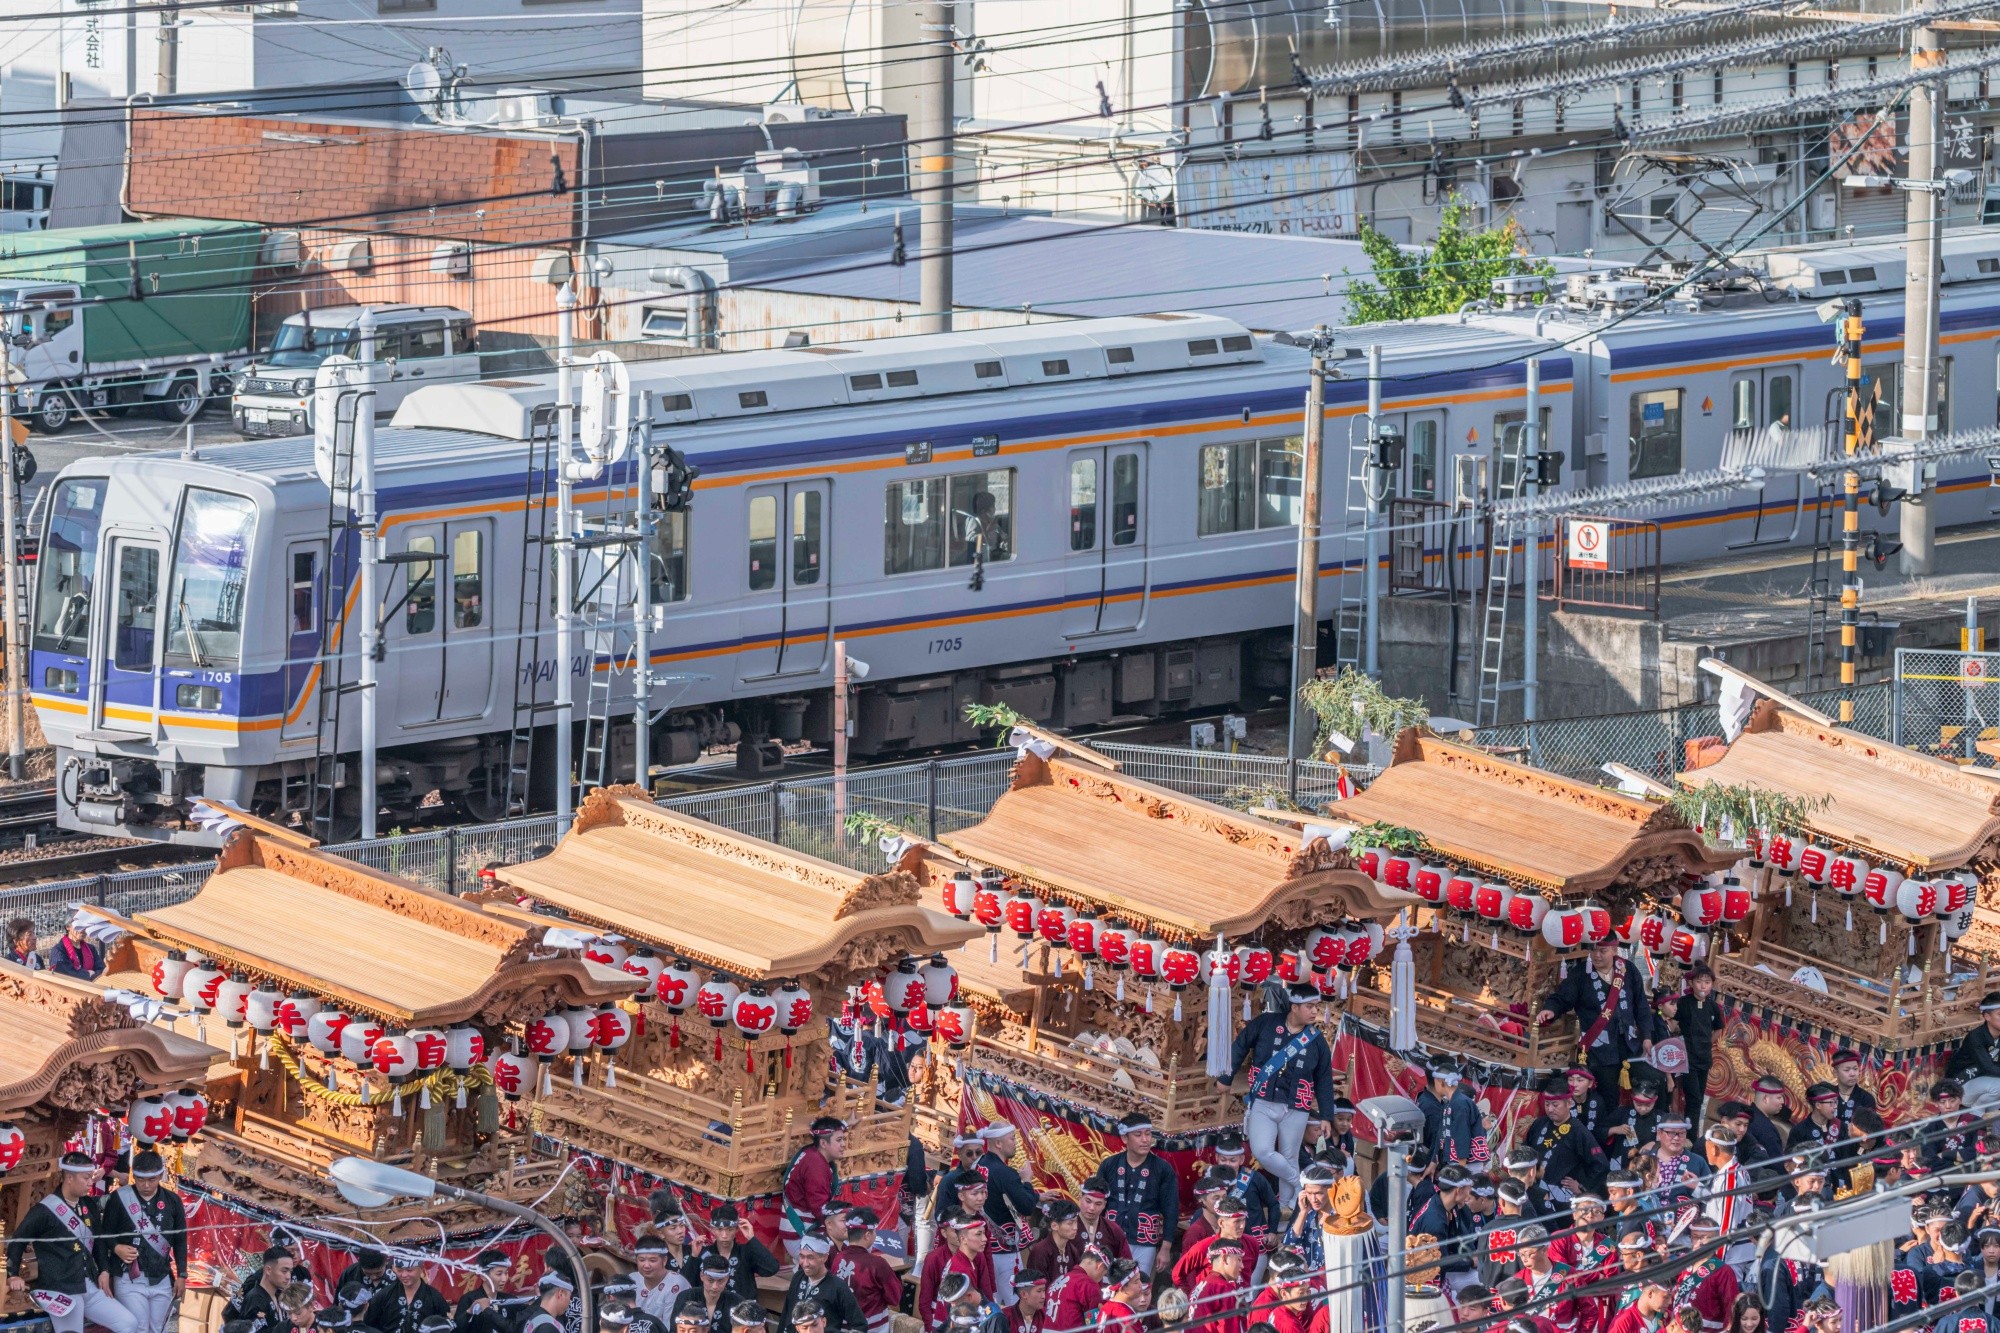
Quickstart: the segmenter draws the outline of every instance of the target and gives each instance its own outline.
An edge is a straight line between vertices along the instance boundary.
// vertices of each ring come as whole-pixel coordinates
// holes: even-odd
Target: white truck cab
[[[246,435],[285,436],[311,432],[313,389],[317,368],[331,354],[359,358],[358,327],[363,310],[372,311],[376,325],[375,359],[390,367],[380,380],[375,403],[377,415],[393,413],[410,391],[433,384],[474,381],[481,377],[472,315],[455,307],[379,304],[325,307],[289,316],[280,326],[270,346],[239,378],[231,407],[235,429]]]

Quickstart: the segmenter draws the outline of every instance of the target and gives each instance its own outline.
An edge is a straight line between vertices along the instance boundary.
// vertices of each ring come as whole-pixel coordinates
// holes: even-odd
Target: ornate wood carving
[[[1420,733],[1415,739],[1415,751],[1409,758],[1592,812],[1630,825],[1634,831],[1686,828],[1684,821],[1668,807],[1561,778],[1544,771],[1508,762],[1488,754]],[[1406,762],[1403,739],[1399,738],[1397,763]]]

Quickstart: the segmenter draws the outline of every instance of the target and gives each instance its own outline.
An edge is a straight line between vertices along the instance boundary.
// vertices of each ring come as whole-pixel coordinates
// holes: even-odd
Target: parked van
[[[375,405],[378,416],[393,413],[411,391],[431,384],[474,381],[481,377],[472,315],[456,307],[397,304],[357,304],[315,309],[290,316],[282,323],[268,350],[240,377],[232,406],[234,425],[245,435],[283,436],[311,432],[313,388],[317,369],[328,355],[359,356],[358,326],[363,310],[372,311],[376,325],[376,359],[391,367],[379,382]]]

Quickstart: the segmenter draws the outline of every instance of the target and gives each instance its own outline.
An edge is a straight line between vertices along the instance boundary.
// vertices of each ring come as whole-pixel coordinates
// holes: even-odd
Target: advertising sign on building
[[[1194,160],[1184,163],[1176,173],[1175,208],[1177,224],[1186,227],[1320,237],[1353,237],[1358,234],[1355,164],[1351,152],[1323,152],[1298,155],[1242,156],[1234,160]]]

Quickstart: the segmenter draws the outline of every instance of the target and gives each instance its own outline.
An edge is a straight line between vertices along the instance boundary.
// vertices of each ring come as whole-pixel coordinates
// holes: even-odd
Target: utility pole
[[[1540,757],[1535,726],[1538,719],[1538,695],[1540,522],[1528,523],[1524,540],[1527,567],[1524,592],[1524,645],[1523,716],[1531,763]],[[1539,425],[1541,366],[1539,357],[1528,360],[1526,368],[1524,429],[1526,433],[1525,464],[1518,482],[1521,496],[1530,499],[1539,492],[1542,440]]]
[[[168,5],[160,10],[157,55],[157,93],[163,96],[177,94],[178,46],[178,31],[181,21],[178,5]]]
[[[642,445],[637,452],[637,518],[635,524],[634,686],[635,690],[634,735],[634,781],[651,794],[649,717],[652,680],[650,666],[652,539],[656,523],[652,485],[654,449],[652,417],[653,391],[645,390],[638,393],[640,416],[636,427]]]
[[[572,729],[574,706],[572,671],[575,651],[575,562],[572,464],[573,460],[574,416],[572,367],[576,295],[573,280],[562,285],[558,293],[557,410],[558,437],[555,453],[558,501],[555,543],[557,557],[555,742],[556,836],[560,838],[568,833],[573,802]]]
[[[5,560],[4,589],[6,672],[10,734],[6,767],[10,778],[20,781],[25,775],[25,707],[27,640],[21,595],[17,527],[18,498],[15,466],[16,444],[14,439],[12,335],[0,318],[0,511],[4,511],[4,549],[0,555]]]
[[[1936,71],[1937,81],[1915,84],[1910,93],[1907,179],[1930,186],[1906,192],[1906,261],[1904,347],[1899,432],[1906,444],[1920,445],[1938,430],[1939,313],[1941,302],[1941,223],[1948,203],[1935,183],[1942,180],[1940,153],[1946,92],[1944,75],[1945,55],[1937,28],[1926,25],[1912,31],[1911,72]],[[1934,566],[1935,506],[1923,483],[1923,465],[1915,462],[1910,493],[1902,502],[1899,518],[1901,545],[1899,568],[1905,576],[1929,575]],[[1936,0],[1914,0],[1917,11],[1933,10]],[[1843,643],[1843,686],[1853,686],[1845,665],[1848,654]]]
[[[1379,591],[1380,541],[1375,520],[1376,498],[1373,491],[1376,470],[1386,470],[1387,459],[1381,455],[1382,377],[1382,349],[1377,343],[1367,348],[1368,406],[1367,425],[1370,455],[1385,466],[1367,469],[1363,495],[1364,561],[1363,671],[1371,678],[1380,679],[1379,646]]]
[[[935,46],[918,58],[927,66],[919,80],[916,122],[912,138],[916,144],[918,167],[914,182],[919,201],[920,242],[919,265],[920,305],[917,327],[921,333],[940,333],[952,330],[954,299],[953,287],[954,89],[956,66],[954,39],[954,8],[950,3],[923,4],[919,10],[923,34]]]
[[[356,509],[360,542],[362,631],[359,690],[361,709],[360,774],[360,838],[372,841],[377,835],[377,765],[379,713],[379,658],[383,651],[384,627],[377,575],[383,552],[378,519],[374,453],[376,356],[378,343],[373,312],[364,306],[356,327],[361,375],[354,422],[352,480],[357,496]],[[406,570],[406,577],[418,574],[414,564]]]
[[[1860,480],[1856,462],[1861,445],[1863,309],[1860,299],[1848,300],[1841,324],[1840,349],[1845,356],[1846,412],[1844,447],[1849,465],[1843,474],[1844,506],[1843,510],[1840,674],[1843,694],[1840,704],[1840,721],[1845,725],[1853,722],[1852,692],[1855,684],[1855,662],[1860,586],[1858,573]]]
[[[1317,326],[1312,337],[1310,369],[1303,416],[1301,475],[1301,500],[1295,580],[1295,619],[1288,758],[1295,760],[1313,757],[1309,752],[1317,733],[1317,717],[1304,701],[1301,692],[1316,676],[1322,459],[1324,436],[1324,389],[1329,343],[1326,325]]]

